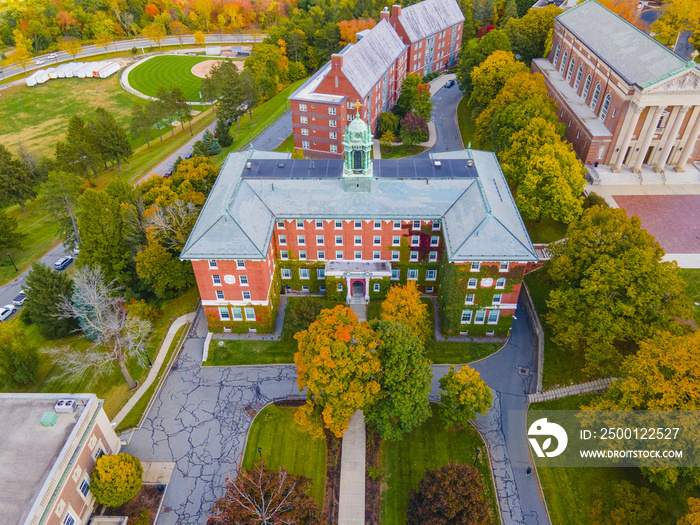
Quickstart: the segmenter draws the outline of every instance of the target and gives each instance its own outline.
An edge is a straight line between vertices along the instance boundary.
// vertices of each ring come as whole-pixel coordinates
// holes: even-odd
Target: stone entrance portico
[[[330,277],[343,278],[345,281],[346,299],[346,303],[359,302],[369,302],[370,280],[391,277],[392,270],[390,262],[384,261],[365,261],[355,260],[351,261],[338,260],[327,262],[325,268],[325,275]],[[359,291],[359,284],[363,284],[363,293],[355,294],[353,290]]]

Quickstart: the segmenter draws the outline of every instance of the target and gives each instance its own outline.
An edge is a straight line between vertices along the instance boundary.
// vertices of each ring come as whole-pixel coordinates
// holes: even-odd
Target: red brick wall
[[[207,260],[192,261],[194,271],[201,299],[205,301],[217,301],[216,290],[224,291],[224,301],[244,301],[242,291],[249,291],[251,295],[250,301],[266,301],[271,282],[274,265],[271,257],[265,260],[245,260],[245,268],[238,268],[236,262],[232,260],[217,260],[217,268],[210,268]],[[235,283],[227,284],[223,278],[227,275],[234,275]],[[213,284],[213,275],[219,275],[222,284],[218,286]],[[244,274],[248,279],[248,286],[241,285],[241,278]]]

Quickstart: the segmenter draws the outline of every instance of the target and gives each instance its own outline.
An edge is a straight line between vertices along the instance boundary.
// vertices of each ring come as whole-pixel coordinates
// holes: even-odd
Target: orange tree
[[[298,351],[294,357],[298,375],[297,381],[300,389],[307,388],[307,404],[300,408],[296,415],[297,421],[318,436],[322,436],[321,423],[338,437],[342,436],[354,411],[370,407],[380,395],[380,385],[376,378],[380,374],[381,365],[377,354],[380,338],[367,323],[359,323],[357,317],[349,307],[339,305],[332,309],[322,310],[315,321],[308,328],[294,336],[298,343]]]
[[[414,281],[409,281],[403,286],[393,286],[388,292],[385,300],[382,304],[382,311],[380,317],[383,320],[391,320],[404,324],[410,329],[411,333],[423,341],[430,335],[431,325],[426,305],[421,302],[420,293]]]

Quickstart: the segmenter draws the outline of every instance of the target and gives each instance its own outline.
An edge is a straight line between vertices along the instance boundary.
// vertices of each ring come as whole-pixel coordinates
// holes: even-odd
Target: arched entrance
[[[352,297],[364,297],[365,293],[365,283],[363,279],[352,280],[351,287],[351,293]]]

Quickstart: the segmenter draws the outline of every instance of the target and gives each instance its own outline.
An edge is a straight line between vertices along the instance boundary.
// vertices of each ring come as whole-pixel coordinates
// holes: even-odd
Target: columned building
[[[292,160],[289,154],[269,152],[236,152],[229,155],[180,257],[191,260],[211,332],[273,332],[280,293],[323,294],[331,301],[346,302],[381,300],[393,285],[414,281],[423,293],[439,296],[445,334],[505,335],[509,330],[525,271],[538,259],[494,153],[468,150],[436,154],[430,158],[370,159],[371,135],[367,124],[358,117],[347,127],[344,138],[346,159]]]
[[[630,170],[638,173],[644,164],[660,172],[684,171],[689,163],[700,160],[700,150],[697,146],[700,129],[700,72],[696,63],[686,61],[625,20],[593,0],[589,0],[555,17],[552,48],[547,58],[534,60],[532,70],[543,74],[550,95],[558,106],[559,120],[567,125],[566,136],[584,163],[609,165],[613,171]]]

